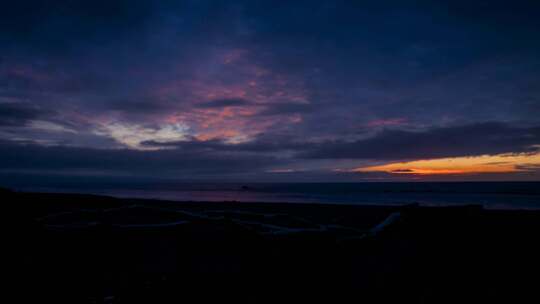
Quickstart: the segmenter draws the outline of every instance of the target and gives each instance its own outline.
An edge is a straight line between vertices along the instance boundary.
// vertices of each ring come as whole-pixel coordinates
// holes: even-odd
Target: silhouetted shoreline
[[[352,299],[381,302],[410,301],[423,303],[484,302],[507,300],[515,302],[534,294],[535,280],[528,277],[537,274],[539,253],[536,244],[540,230],[540,211],[512,210],[486,210],[476,205],[453,207],[385,206],[365,206],[273,203],[224,203],[178,202],[134,199],[118,199],[96,195],[20,193],[4,190],[0,192],[11,233],[8,245],[16,271],[14,281],[22,291],[21,300],[52,300],[64,303],[164,303],[183,301],[189,297],[243,300],[324,299],[339,302]]]
[[[109,183],[102,181],[99,185],[88,181],[83,182],[75,178],[71,184],[67,183],[44,185],[11,186],[15,189],[33,192],[59,192],[101,195],[122,198],[157,199],[162,200],[212,202],[236,202],[301,203],[363,205],[407,205],[414,202],[424,206],[455,206],[475,204],[480,205],[487,209],[540,209],[540,182],[406,182],[311,183],[249,183],[189,182],[164,182],[127,184]]]

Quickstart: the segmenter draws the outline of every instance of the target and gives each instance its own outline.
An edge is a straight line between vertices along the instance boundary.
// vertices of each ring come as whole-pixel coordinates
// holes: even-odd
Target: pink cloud
[[[250,138],[277,124],[296,124],[304,121],[300,114],[291,114],[260,116],[255,115],[270,105],[278,103],[308,103],[308,94],[301,79],[296,79],[287,75],[275,73],[264,67],[249,61],[249,51],[242,49],[231,49],[218,51],[210,54],[208,59],[195,70],[192,77],[173,80],[167,83],[163,83],[153,89],[155,100],[174,104],[178,102],[179,106],[177,111],[167,115],[163,120],[170,123],[186,123],[197,137],[204,140],[218,138],[226,139],[233,138]],[[204,108],[199,106],[208,102],[222,99],[240,99],[248,101],[247,105],[243,104],[212,108]]]

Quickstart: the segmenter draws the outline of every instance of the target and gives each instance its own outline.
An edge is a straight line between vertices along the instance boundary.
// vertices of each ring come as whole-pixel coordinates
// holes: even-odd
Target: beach
[[[479,205],[466,205],[450,207],[425,207],[414,204],[395,206],[267,203],[205,202],[183,202],[137,199],[119,199],[105,196],[43,193],[19,193],[5,190],[1,194],[10,236],[7,247],[16,270],[12,281],[22,291],[19,296],[20,301],[53,300],[57,303],[163,303],[180,302],[189,298],[246,301],[297,299],[304,301],[325,299],[334,302],[358,301],[436,303],[511,301],[517,303],[534,295],[539,253],[536,243],[540,229],[540,210],[488,210]]]

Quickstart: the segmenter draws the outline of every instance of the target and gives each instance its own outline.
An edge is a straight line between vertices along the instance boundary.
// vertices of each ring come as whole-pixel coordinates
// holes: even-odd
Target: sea
[[[305,203],[328,204],[373,205],[397,205],[416,204],[428,206],[481,205],[489,209],[540,209],[540,182],[380,182],[368,182],[364,183],[162,183],[98,187],[70,187],[65,189],[56,187],[25,187],[17,190],[45,192],[61,192],[95,194],[126,198],[156,199],[165,200],[199,202],[235,202],[248,203],[253,202],[276,203]]]

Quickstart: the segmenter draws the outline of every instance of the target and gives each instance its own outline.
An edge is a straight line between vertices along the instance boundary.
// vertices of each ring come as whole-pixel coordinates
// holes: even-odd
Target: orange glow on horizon
[[[513,154],[485,155],[473,157],[464,157],[446,158],[396,163],[392,163],[376,166],[362,167],[351,170],[353,172],[384,172],[396,174],[433,175],[447,175],[470,174],[493,173],[507,173],[529,171],[528,167],[536,167],[540,166],[540,153],[534,154]]]

